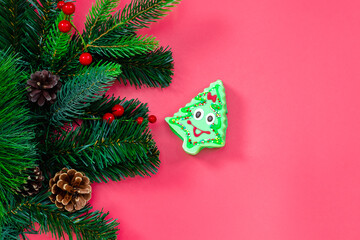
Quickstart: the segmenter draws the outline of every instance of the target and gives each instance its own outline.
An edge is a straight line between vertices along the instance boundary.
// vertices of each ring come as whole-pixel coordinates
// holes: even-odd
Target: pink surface
[[[341,1],[335,0],[290,1],[282,0],[234,0],[212,1],[206,0],[188,1],[184,0],[169,16],[142,33],[152,34],[158,38],[162,45],[169,45],[173,48],[175,63],[175,74],[172,85],[165,89],[146,89],[136,90],[132,87],[114,86],[112,91],[118,95],[133,98],[137,97],[144,102],[148,102],[152,114],[156,115],[160,121],[151,127],[161,153],[162,164],[157,175],[150,178],[137,178],[105,184],[94,184],[91,203],[95,208],[110,211],[110,216],[119,219],[120,225],[119,240],[228,240],[356,240],[360,239],[360,109],[359,84],[360,70],[359,64],[360,48],[360,0]],[[173,134],[163,119],[171,115],[216,79],[222,79],[226,88],[229,113],[229,125],[226,147],[216,150],[204,150],[196,157],[185,154],[181,146],[182,141]],[[76,24],[82,26],[86,14],[93,1],[77,0]],[[31,237],[31,239],[52,239],[44,235]]]

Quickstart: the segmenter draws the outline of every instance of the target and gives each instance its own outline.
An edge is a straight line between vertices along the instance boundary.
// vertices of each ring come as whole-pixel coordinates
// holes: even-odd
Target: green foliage
[[[113,9],[114,0],[98,0],[95,6],[92,8],[91,13],[88,17],[86,28],[87,35],[90,40],[89,45],[93,45],[104,38],[111,36],[117,37],[120,31],[121,35],[129,31],[131,32],[139,28],[148,27],[152,23],[169,13],[171,8],[176,6],[181,0],[132,0],[130,4],[126,5],[122,11],[118,11],[109,21],[102,21],[106,15],[102,10],[109,9]],[[98,19],[101,21],[96,21]]]
[[[40,41],[38,42],[40,49],[40,53],[42,53],[42,50],[44,46],[44,40],[49,32],[53,24],[56,20],[61,10],[57,8],[57,5],[58,1],[56,0],[27,0],[32,6],[35,9],[38,16],[41,20],[40,25],[40,31],[34,33],[39,35]]]
[[[44,66],[48,66],[48,70],[53,71],[55,71],[60,61],[64,59],[68,50],[70,39],[70,34],[61,32],[59,31],[58,26],[59,22],[65,18],[65,14],[61,12],[55,22],[51,27],[48,34],[45,39],[44,46]]]
[[[58,16],[58,14],[62,11],[56,7],[58,2],[57,0],[36,0],[38,1],[32,0],[27,0],[32,6],[36,11],[39,16],[44,20],[42,27],[45,33],[51,26]],[[46,34],[42,35],[46,37]]]
[[[84,208],[76,212],[72,213],[64,211],[59,211],[57,207],[48,199],[49,193],[45,191],[32,198],[24,198],[20,200],[12,202],[8,207],[5,225],[1,235],[7,235],[8,239],[15,238],[17,233],[26,226],[31,231],[35,227],[34,223],[38,223],[40,226],[39,233],[46,233],[51,232],[53,237],[57,239],[65,239],[66,234],[70,240],[74,239],[71,233],[74,233],[77,240],[87,239],[89,240],[116,239],[116,235],[118,223],[112,219],[106,219],[108,214],[101,211],[91,211],[92,207],[88,205]],[[25,237],[24,232],[22,232],[24,237]]]
[[[58,29],[59,21],[66,18],[56,6],[58,0],[0,0],[0,20],[2,27],[0,34],[0,51],[11,50],[0,54],[0,89],[4,94],[0,101],[0,240],[25,238],[27,234],[38,233],[34,229],[34,223],[40,224],[39,232],[51,232],[58,240],[67,235],[72,239],[72,232],[80,239],[116,239],[117,223],[111,220],[106,220],[107,213],[92,211],[89,206],[75,213],[60,212],[56,206],[49,201],[47,192],[47,180],[63,167],[74,168],[85,173],[95,182],[105,182],[109,180],[119,180],[137,175],[143,176],[155,174],[160,163],[159,153],[147,125],[147,106],[136,99],[129,100],[105,96],[105,92],[116,78],[123,83],[129,83],[136,86],[165,87],[170,84],[173,73],[173,61],[170,49],[159,47],[156,38],[136,35],[135,31],[149,25],[167,14],[181,0],[133,0],[121,10],[115,11],[118,0],[97,0],[87,17],[83,34],[76,32],[72,34],[61,33]],[[27,102],[25,95],[25,81],[34,71],[48,69],[61,77],[62,89],[58,92],[55,104],[42,107]],[[24,182],[26,175],[25,168],[33,167],[36,160],[46,177],[42,193],[30,198],[20,198],[13,191]],[[121,104],[125,109],[125,114],[109,125],[100,119],[114,104]],[[89,66],[80,66],[79,57],[83,51],[88,51],[94,56],[94,62]],[[138,125],[134,120],[140,116],[145,118],[144,124]],[[77,119],[81,119],[82,124],[74,127]],[[10,52],[17,53],[18,59]],[[19,62],[22,68],[16,67]]]
[[[0,0],[0,17],[1,27],[0,42],[1,50],[5,50],[11,48],[13,52],[16,52],[21,57],[24,64],[28,67],[30,63],[35,63],[40,53],[38,46],[40,39],[39,33],[41,30],[42,19],[36,14],[34,6],[26,0]]]
[[[148,53],[137,55],[131,58],[123,58],[119,59],[113,58],[107,58],[107,60],[119,63],[122,65],[122,73],[118,77],[119,80],[125,84],[128,82],[132,85],[140,87],[143,85],[150,87],[168,87],[171,81],[173,74],[173,62],[172,53],[169,48],[165,48],[160,47],[160,48]]]
[[[25,96],[26,90],[18,84],[24,82],[25,77],[22,71],[17,65],[18,60],[15,55],[9,53],[9,52],[0,52],[0,92],[3,93],[0,99],[0,124],[1,128],[0,135],[0,220],[3,214],[4,206],[7,201],[6,192],[12,192],[25,181],[27,175],[22,172],[28,167],[33,167],[36,159],[35,145],[33,141],[34,139],[34,123],[31,122],[31,118],[29,110],[26,105],[27,101]]]
[[[170,84],[173,73],[173,59],[170,49],[161,47],[157,49],[158,43],[153,37],[143,37],[135,35],[134,30],[144,27],[148,27],[150,23],[166,15],[172,7],[176,6],[181,1],[177,0],[164,0],[166,1],[154,0],[149,1],[141,0],[137,0],[133,1],[122,10],[118,11],[111,17],[117,4],[117,0],[98,0],[92,8],[87,17],[83,36],[85,40],[87,48],[94,57],[95,61],[105,60],[111,62],[119,63],[124,65],[122,73],[116,78],[124,83],[128,82],[132,85],[141,87],[143,85],[150,87],[166,87]],[[81,43],[76,33],[71,39],[67,54],[68,58],[59,64],[56,73],[65,78],[73,74],[78,68],[78,58],[80,54]]]
[[[156,41],[154,37],[138,36],[127,36],[125,35],[114,41],[110,41],[104,38],[102,41],[98,41],[95,45],[88,45],[90,53],[96,53],[101,56],[112,57],[117,58],[134,56],[134,55],[148,52],[154,49],[158,46],[158,42]]]
[[[167,14],[171,11],[170,9],[180,3],[180,0],[132,0],[131,3],[125,6],[122,12],[120,25],[124,25],[130,27],[134,29],[140,29],[138,28],[148,27],[151,23],[156,21]]]
[[[129,176],[141,175],[142,176],[154,173],[159,165],[159,154],[146,123],[139,125],[134,120],[139,116],[146,118],[147,106],[136,100],[129,101],[112,98],[110,99],[103,98],[88,109],[88,114],[99,114],[100,116],[111,108],[113,104],[120,103],[125,109],[124,115],[120,118],[109,124],[99,119],[98,115],[94,115],[92,120],[84,120],[80,127],[63,130],[59,129],[51,134],[46,151],[49,159],[47,164],[50,166],[65,166],[69,168],[73,168],[83,172],[93,181],[100,182],[109,180],[107,179],[119,180]]]
[[[122,74],[118,76],[118,80],[122,82],[141,87],[143,85],[150,87],[166,87],[170,84],[173,73],[173,59],[170,49],[161,47],[156,49],[157,43],[152,39],[145,41],[138,41],[142,38],[134,36],[134,31],[143,27],[148,27],[150,23],[155,21],[164,16],[175,6],[181,1],[177,0],[134,0],[123,9],[115,13],[114,16],[106,20],[107,15],[105,10],[113,10],[116,1],[98,0],[96,4],[92,9],[87,19],[84,36],[90,51],[97,61],[103,59],[107,61],[119,63],[122,65]]]
[[[84,66],[82,65],[77,67],[76,71],[70,72],[68,70],[64,70],[62,75],[60,75],[61,79],[62,82],[66,82],[70,81],[74,78],[76,77],[80,77],[88,74],[89,69],[96,69],[97,73],[99,69],[104,69],[105,72],[112,72],[116,70],[116,72],[120,72],[121,68],[120,64],[99,60],[94,63],[90,66]],[[116,76],[116,73],[112,73],[112,75]]]
[[[92,104],[91,103],[101,98],[103,92],[104,93],[114,80],[113,78],[119,74],[120,74],[120,66],[116,64],[113,64],[111,69],[103,66],[93,67],[88,67],[83,75],[77,76],[63,85],[61,89],[58,93],[58,98],[54,105],[52,105],[51,110],[52,114],[51,119],[51,123],[55,125],[62,125],[61,121],[69,121],[84,114],[84,109]]]
[[[84,34],[83,32],[82,37],[89,41],[90,36],[92,38],[97,37],[100,32],[102,28],[107,28],[109,24],[113,21],[113,17],[110,16],[114,12],[113,10],[117,5],[118,0],[98,0],[93,5],[89,13],[86,18]],[[68,78],[78,75],[79,68],[81,68],[79,65],[79,57],[84,47],[80,36],[78,32],[75,32],[72,36],[68,45],[66,54],[67,58],[65,59],[56,66],[57,68],[55,72],[60,75],[62,79],[68,80]],[[118,35],[112,35],[113,41],[117,39]]]
[[[108,21],[108,19],[112,17],[112,13],[114,13],[114,8],[116,8],[119,1],[120,0],[97,0],[95,4],[93,4],[91,9],[88,14],[86,19],[85,26],[86,31],[85,34],[88,38],[91,38],[93,33],[97,32],[101,29],[102,25]]]
[[[126,100],[126,98],[120,99],[122,98],[115,98],[114,96],[110,97],[110,98],[103,94],[102,98],[96,101],[90,106],[86,109],[86,113],[87,115],[96,116],[102,116],[106,113],[111,112],[111,108],[115,105],[118,104],[124,107],[124,113],[121,117],[121,118],[126,120],[133,119],[146,116],[148,111],[147,104],[142,103],[137,99]]]
[[[80,67],[80,70],[83,66],[79,64],[79,59],[80,55],[82,52],[81,50],[83,46],[82,45],[81,39],[79,34],[75,32],[71,37],[67,50],[66,54],[66,58],[65,58],[55,67],[57,68],[54,72],[61,77],[62,81],[65,79],[65,81],[69,80],[69,77],[72,77],[76,75],[79,70]],[[96,64],[98,63],[94,63],[92,64]]]
[[[92,45],[96,45],[100,42],[108,41],[113,42],[117,40],[117,39],[126,35],[135,36],[135,34],[133,30],[129,28],[121,27],[121,12],[117,11],[112,17],[106,19],[106,21],[93,21],[87,20],[85,27],[84,33],[83,35],[88,46]],[[101,18],[101,11],[96,12],[98,18]],[[101,0],[97,0],[97,5],[102,6]],[[105,0],[105,2],[109,2],[111,0]],[[92,11],[95,15],[95,12],[92,8]],[[91,18],[88,15],[87,19]]]
[[[22,31],[25,26],[24,20],[24,16],[26,4],[25,0],[21,1],[13,0],[0,0],[0,6],[2,9],[6,7],[7,11],[0,11],[0,21],[5,25],[2,25],[2,33],[0,39],[0,43],[3,50],[12,47],[15,51],[19,51],[21,47],[24,36]]]
[[[24,226],[16,228],[12,225],[5,225],[2,230],[2,232],[0,228],[0,240],[19,240],[21,235],[22,239],[26,239],[26,234],[25,236],[24,230],[27,226],[24,225]],[[34,232],[29,233],[29,231],[27,231],[27,234],[33,234]]]

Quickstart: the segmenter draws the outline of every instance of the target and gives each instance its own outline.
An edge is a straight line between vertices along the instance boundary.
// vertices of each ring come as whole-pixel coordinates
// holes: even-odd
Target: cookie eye
[[[204,114],[204,113],[203,109],[199,109],[201,108],[197,109],[194,111],[194,118],[197,120],[201,120],[203,118]]]
[[[206,123],[209,125],[213,124],[215,120],[215,115],[213,113],[209,113],[206,117]]]

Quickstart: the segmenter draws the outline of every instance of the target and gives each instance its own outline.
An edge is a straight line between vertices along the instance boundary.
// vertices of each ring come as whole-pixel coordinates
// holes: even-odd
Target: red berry
[[[113,114],[111,113],[108,113],[104,114],[104,115],[102,119],[109,123],[110,125],[112,123],[115,118]]]
[[[71,2],[67,2],[67,4],[66,2],[62,8],[63,13],[64,11],[64,14],[69,15],[73,14],[75,11],[75,5]]]
[[[63,9],[62,8],[65,4],[65,2],[63,1],[59,1],[57,4],[57,8],[59,9]]]
[[[66,33],[70,31],[72,27],[70,22],[67,20],[63,20],[59,22],[58,27],[61,32]]]
[[[138,117],[136,120],[137,124],[141,125],[144,119],[142,117]]]
[[[117,104],[113,106],[112,109],[112,114],[117,117],[119,117],[123,115],[124,111],[124,107],[118,104]]]
[[[79,60],[82,65],[90,65],[92,61],[92,55],[89,53],[82,53],[80,56]]]
[[[148,121],[151,123],[155,123],[157,120],[156,116],[155,115],[151,115],[148,117]]]

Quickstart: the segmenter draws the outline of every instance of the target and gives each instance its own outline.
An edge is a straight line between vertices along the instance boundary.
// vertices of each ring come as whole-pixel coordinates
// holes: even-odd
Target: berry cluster
[[[115,118],[116,117],[120,117],[123,115],[124,111],[124,107],[118,104],[117,104],[112,107],[112,113],[107,113],[103,115],[102,119],[111,124]],[[148,121],[151,123],[155,123],[157,119],[155,115],[151,115],[148,117]],[[143,123],[144,118],[142,117],[138,117],[135,121],[140,125]]]
[[[70,16],[68,15],[72,15],[75,11],[75,4],[71,2],[58,1],[57,8],[63,11],[64,14]],[[59,22],[58,27],[59,31],[66,33],[70,31],[74,25],[68,20],[63,20]],[[79,58],[79,62],[83,65],[90,65],[92,61],[92,55],[89,53],[85,52],[81,54]],[[74,29],[76,30],[75,26]]]

